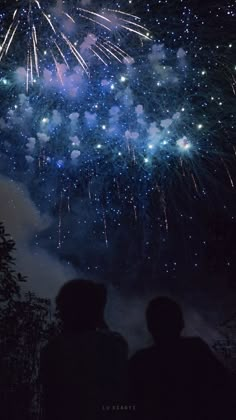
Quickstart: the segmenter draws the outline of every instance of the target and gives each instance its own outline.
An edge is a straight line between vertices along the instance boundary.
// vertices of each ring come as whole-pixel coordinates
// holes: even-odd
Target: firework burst
[[[25,48],[26,86],[28,91],[29,84],[33,84],[35,77],[40,75],[40,71],[45,65],[49,65],[48,56],[50,56],[59,76],[58,63],[63,62],[68,69],[75,62],[80,66],[83,72],[89,74],[88,61],[83,57],[83,53],[90,51],[106,66],[113,59],[122,62],[131,58],[127,52],[122,49],[119,43],[114,42],[113,34],[118,31],[125,31],[145,39],[149,39],[149,34],[145,27],[141,25],[138,17],[121,11],[106,9],[102,9],[101,13],[78,7],[67,11],[61,1],[58,1],[56,6],[52,7],[48,4],[43,3],[39,0],[16,0],[10,5],[5,2],[2,15],[2,41],[0,47],[0,61],[10,55],[18,64],[18,50],[14,49],[14,44],[20,43],[20,49],[24,44]],[[90,22],[91,28],[83,23]]]
[[[212,17],[206,15],[207,25],[199,18],[183,5],[179,18],[173,21],[171,8],[176,2],[165,2],[158,13],[149,15],[133,9],[133,15],[122,11],[122,6],[117,3],[106,8],[85,6],[85,2],[67,1],[57,1],[52,8],[49,1],[14,1],[15,8],[3,1],[0,30],[2,70],[5,63],[6,74],[2,71],[0,81],[1,98],[0,127],[1,173],[23,182],[27,186],[40,210],[56,217],[50,236],[61,252],[81,231],[81,226],[89,226],[86,236],[92,240],[97,237],[110,249],[118,230],[125,232],[130,228],[135,235],[142,228],[144,255],[154,243],[171,243],[177,225],[181,236],[184,230],[189,241],[189,224],[198,217],[201,226],[201,218],[197,213],[199,208],[224,201],[218,195],[235,194],[235,112],[235,42],[221,40],[220,36],[206,42]],[[148,40],[149,34],[136,15],[140,13],[152,30],[153,42],[144,43],[143,48],[137,48],[138,40]],[[24,89],[25,79],[28,88],[37,78],[40,74],[40,80],[26,96]],[[222,19],[228,23],[235,14],[229,7]],[[155,10],[157,2],[150,2]],[[99,60],[103,65],[92,65]],[[90,72],[93,77],[82,77]],[[23,41],[26,47],[21,54]]]

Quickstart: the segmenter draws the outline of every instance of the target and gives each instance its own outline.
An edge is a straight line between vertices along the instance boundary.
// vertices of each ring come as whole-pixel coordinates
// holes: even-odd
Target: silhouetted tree
[[[15,263],[15,260],[12,254],[15,249],[15,243],[13,239],[5,231],[4,225],[0,222],[0,303],[8,304],[16,299],[20,297],[20,282],[26,281],[26,278],[21,275],[22,274],[17,274],[13,268]]]
[[[0,385],[1,389],[0,400],[0,415],[4,413],[3,419],[16,420],[38,418],[40,409],[40,392],[37,381],[39,366],[39,357],[41,349],[51,335],[52,336],[56,330],[56,325],[51,318],[51,304],[50,300],[40,298],[29,292],[23,293],[21,287],[23,282],[26,282],[26,278],[14,270],[15,262],[13,254],[15,247],[15,242],[5,231],[4,225],[0,222]]]

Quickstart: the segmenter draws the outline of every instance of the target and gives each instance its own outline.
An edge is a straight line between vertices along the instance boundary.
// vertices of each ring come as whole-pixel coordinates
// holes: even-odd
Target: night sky
[[[177,297],[196,320],[197,313],[213,328],[230,313],[235,303],[236,287],[235,277],[236,265],[235,237],[236,233],[235,166],[236,152],[235,129],[236,63],[235,23],[236,2],[224,0],[207,1],[187,0],[98,2],[94,0],[68,1],[1,1],[0,12],[0,93],[1,97],[0,120],[0,188],[1,202],[0,217],[17,243],[17,263],[20,270],[29,277],[29,287],[39,294],[53,297],[61,283],[76,275],[106,282],[116,296],[122,297],[121,311],[129,314],[131,324],[139,319],[144,303],[154,293],[167,293]],[[120,321],[121,313],[114,315],[109,308],[109,317]],[[134,301],[133,313],[127,311],[127,304]],[[203,327],[198,317],[197,323],[202,332]]]

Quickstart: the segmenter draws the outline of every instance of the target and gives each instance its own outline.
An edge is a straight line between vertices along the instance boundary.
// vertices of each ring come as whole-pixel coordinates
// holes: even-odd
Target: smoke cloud
[[[0,220],[4,223],[6,230],[16,242],[16,250],[15,254],[16,262],[16,270],[27,276],[28,280],[26,287],[40,296],[53,298],[62,284],[69,279],[76,276],[76,273],[72,267],[63,263],[55,256],[39,246],[35,246],[33,243],[37,237],[41,232],[49,227],[51,220],[47,215],[42,215],[32,201],[26,188],[21,184],[1,176],[0,179],[1,203],[0,210]]]

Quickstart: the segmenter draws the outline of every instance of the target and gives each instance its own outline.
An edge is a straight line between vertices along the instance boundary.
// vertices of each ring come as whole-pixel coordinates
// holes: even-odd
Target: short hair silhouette
[[[56,300],[56,305],[65,329],[94,329],[100,326],[103,321],[104,311],[107,299],[107,292],[106,287],[102,284],[97,284],[90,280],[74,279],[63,285],[58,294]]]
[[[151,334],[155,340],[166,338],[175,338],[179,337],[184,327],[184,322],[182,310],[179,304],[170,298],[165,296],[155,298],[149,302],[146,312],[146,317],[148,329]]]

